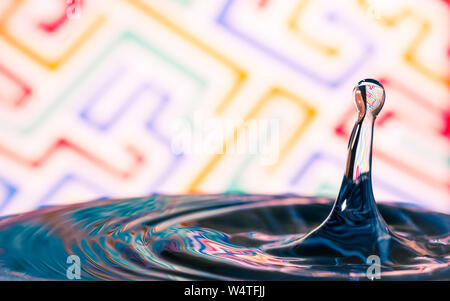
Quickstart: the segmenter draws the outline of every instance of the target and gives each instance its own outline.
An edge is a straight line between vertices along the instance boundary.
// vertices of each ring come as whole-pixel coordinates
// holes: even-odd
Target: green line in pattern
[[[254,159],[257,155],[249,155],[239,167],[235,173],[226,191],[228,193],[241,193],[245,190],[241,187],[240,180],[243,174],[250,164]],[[318,196],[329,197],[336,197],[339,188],[335,185],[330,183],[324,182],[319,185],[314,194]]]
[[[174,0],[177,2],[185,6],[188,6],[192,4],[192,0]]]
[[[442,152],[428,148],[427,147],[426,145],[421,145],[412,141],[407,137],[402,136],[400,139],[401,143],[407,147],[412,151],[425,157],[426,161],[427,162],[431,162],[436,164],[437,165],[441,166],[445,165],[450,166],[450,155],[448,155],[448,152]]]
[[[0,119],[0,127],[10,131],[17,131],[18,134],[23,135],[27,135],[31,134],[35,131],[57,111],[62,105],[66,103],[70,95],[96,70],[117,47],[126,42],[133,42],[137,43],[150,52],[158,57],[183,74],[189,79],[195,82],[198,88],[199,95],[194,95],[194,101],[199,99],[202,97],[199,97],[208,86],[207,81],[188,68],[167,55],[162,51],[140,38],[132,32],[127,31],[121,34],[118,38],[111,42],[109,46],[97,56],[85,71],[80,74],[72,84],[71,84],[32,121],[27,125],[21,127]]]
[[[243,190],[241,186],[241,178],[244,173],[247,169],[253,160],[255,159],[256,155],[249,155],[239,166],[232,179],[229,185],[226,189],[227,194],[228,193],[239,193],[243,192]]]
[[[330,197],[336,197],[339,189],[337,186],[330,183],[325,182],[321,184],[320,184],[318,188],[315,193],[315,195],[319,196]]]

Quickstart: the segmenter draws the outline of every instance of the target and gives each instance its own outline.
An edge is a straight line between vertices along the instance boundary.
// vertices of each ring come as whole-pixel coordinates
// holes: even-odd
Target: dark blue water
[[[31,279],[68,279],[68,255],[79,259],[81,280],[135,280],[151,279],[192,280],[214,279],[219,280],[300,280],[323,279],[367,280],[371,279],[394,280],[450,280],[450,215],[412,207],[386,204],[377,206],[373,195],[371,177],[373,131],[376,117],[385,102],[385,88],[377,81],[370,78],[358,82],[353,91],[358,116],[349,140],[347,165],[337,200],[289,195],[242,195],[236,194],[157,196],[118,200],[107,200],[63,207],[48,208],[16,216],[0,219],[0,279],[8,280]]]
[[[327,234],[313,234],[314,238],[305,240],[305,235],[318,226],[327,218],[333,206],[332,200],[324,198],[308,198],[291,195],[218,195],[157,196],[118,200],[106,200],[75,205],[48,208],[16,216],[0,219],[0,280],[39,279],[66,280],[67,260],[68,255],[77,255],[81,260],[81,280],[109,279],[126,280],[162,279],[273,280],[333,279],[367,280],[366,271],[370,265],[366,263],[366,257],[372,253],[381,256],[381,280],[402,279],[450,279],[450,215],[427,211],[413,207],[384,204],[379,205],[379,213],[389,226],[388,232],[382,240],[383,249],[379,249],[372,236],[360,235],[351,228],[334,229]],[[365,232],[359,224],[359,230]]]

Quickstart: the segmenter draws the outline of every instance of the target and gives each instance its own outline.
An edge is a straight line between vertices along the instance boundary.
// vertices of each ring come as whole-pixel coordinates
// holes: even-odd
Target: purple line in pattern
[[[153,193],[159,188],[178,167],[184,157],[184,154],[173,154],[172,150],[171,141],[161,133],[157,126],[158,119],[170,102],[170,95],[162,89],[157,84],[150,82],[144,82],[138,85],[131,95],[125,99],[123,103],[120,107],[108,120],[101,122],[93,120],[90,116],[90,111],[95,105],[107,92],[109,87],[119,81],[122,76],[110,76],[101,87],[98,88],[88,100],[87,104],[80,112],[80,118],[92,126],[103,132],[109,130],[126,112],[131,106],[135,102],[144,94],[148,92],[155,94],[159,101],[156,107],[151,113],[149,118],[146,123],[146,127],[154,137],[172,153],[174,157],[164,170],[151,185],[150,192]]]
[[[2,211],[9,203],[18,191],[17,187],[13,185],[6,180],[2,178],[0,178],[0,186],[1,184],[4,188],[6,192],[4,196],[3,200],[0,201],[0,214]]]
[[[155,138],[159,140],[161,144],[162,144],[167,148],[168,152],[172,153],[173,157],[172,161],[168,165],[165,169],[151,185],[150,192],[155,192],[160,187],[161,187],[168,177],[177,169],[181,162],[184,157],[184,154],[174,154],[172,150],[172,145],[171,140],[162,134],[157,125],[158,119],[163,113],[168,104],[170,99],[167,94],[163,94],[163,96],[161,100],[155,109],[152,113],[149,119],[146,124],[147,129],[153,134]]]
[[[88,189],[94,191],[98,195],[97,199],[100,198],[104,198],[108,197],[103,189],[96,184],[75,174],[76,173],[69,172],[59,179],[55,185],[48,191],[36,202],[37,208],[41,208],[46,207],[49,201],[58,191],[62,190],[64,186],[74,182],[80,184]]]
[[[314,152],[310,157],[293,176],[290,181],[290,186],[295,186],[303,178],[307,175],[309,169],[311,168],[320,161],[326,162],[332,165],[336,166],[340,168],[345,165],[343,161],[333,156],[320,152]],[[375,186],[376,186],[399,197],[399,200],[406,201],[406,200],[415,202],[419,204],[424,204],[424,201],[419,199],[396,187],[375,177],[373,179]],[[411,205],[416,205],[415,203]]]
[[[122,107],[113,114],[110,119],[103,123],[93,120],[90,116],[90,112],[99,100],[106,95],[110,88],[121,80],[127,72],[127,68],[119,64],[114,70],[106,79],[102,84],[98,86],[88,99],[84,108],[80,111],[79,116],[83,120],[90,125],[99,130],[104,131],[108,130],[121,116],[123,111],[126,110],[127,105],[125,102]]]
[[[340,26],[345,28],[357,36],[360,40],[364,49],[360,56],[343,71],[337,78],[329,79],[309,68],[296,59],[288,56],[277,50],[238,28],[230,21],[230,13],[236,0],[227,0],[220,12],[216,20],[217,24],[222,27],[234,36],[239,39],[268,56],[282,64],[290,68],[296,72],[330,88],[336,88],[344,82],[363,65],[374,52],[374,48],[371,42],[366,38],[365,34],[359,31],[357,26],[351,24],[337,13],[332,12],[327,15],[327,21],[333,25]]]

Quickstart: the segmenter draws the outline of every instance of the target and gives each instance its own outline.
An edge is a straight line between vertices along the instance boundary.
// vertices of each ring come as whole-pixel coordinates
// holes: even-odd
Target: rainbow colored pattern
[[[450,6],[448,0],[390,1],[229,0],[82,0],[3,0],[0,5],[0,215],[12,214],[45,206],[112,197],[127,197],[158,193],[176,193],[238,191],[253,193],[296,193],[304,195],[336,196],[345,167],[347,141],[356,116],[351,93],[358,80],[370,77],[380,80],[386,89],[386,102],[375,129],[373,161],[374,192],[377,200],[407,202],[450,213],[450,89]],[[209,118],[228,119],[276,118],[280,121],[279,158],[275,165],[261,166],[253,155],[199,154],[174,153],[171,147],[172,127],[175,120],[192,117],[198,111]],[[224,137],[228,145],[235,143],[235,137]],[[242,129],[236,128],[237,137]]]

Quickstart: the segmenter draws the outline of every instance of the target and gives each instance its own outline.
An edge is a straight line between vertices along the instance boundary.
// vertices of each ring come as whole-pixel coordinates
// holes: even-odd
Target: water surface
[[[263,195],[218,194],[212,195],[156,196],[117,200],[105,200],[74,205],[47,208],[16,216],[7,217],[0,220],[0,279],[66,280],[67,260],[68,255],[78,255],[81,260],[81,280],[165,280],[301,280],[324,279],[367,280],[366,272],[369,265],[362,259],[367,255],[361,246],[366,243],[360,236],[361,245],[353,246],[353,253],[339,254],[340,247],[345,250],[345,245],[326,248],[320,253],[285,252],[290,245],[321,224],[329,214],[333,204],[332,199],[299,197],[294,195]],[[381,280],[450,279],[450,215],[428,211],[412,207],[389,204],[379,204],[379,212],[395,234],[401,241],[391,238],[395,248],[388,252],[403,254],[405,259],[395,257],[381,262]],[[420,243],[425,252],[405,254],[410,242]],[[325,239],[319,240],[315,244],[330,243]]]

